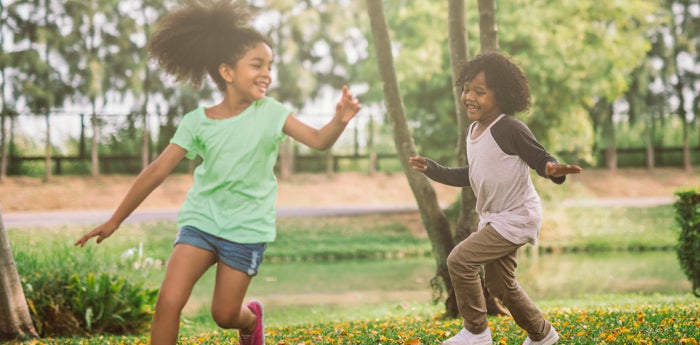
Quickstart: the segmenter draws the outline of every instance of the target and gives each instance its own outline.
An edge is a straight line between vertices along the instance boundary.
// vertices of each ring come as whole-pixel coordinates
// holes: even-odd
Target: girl
[[[179,231],[156,304],[151,333],[151,344],[175,344],[177,340],[180,314],[196,282],[209,267],[216,264],[217,268],[212,308],[213,318],[220,327],[239,329],[240,344],[264,345],[263,305],[255,300],[243,306],[244,296],[251,280],[256,274],[268,241],[274,241],[276,217],[274,206],[278,187],[273,171],[278,151],[278,143],[286,135],[315,149],[324,150],[332,146],[361,106],[345,86],[331,121],[320,129],[314,129],[299,121],[287,107],[265,95],[271,83],[272,51],[269,41],[248,25],[251,16],[245,9],[229,0],[219,0],[207,4],[193,1],[161,18],[149,43],[149,52],[165,71],[198,87],[207,72],[223,94],[223,101],[211,107],[199,107],[184,116],[169,144],[155,161],[141,172],[110,219],[86,234],[75,243],[81,247],[94,236],[98,244],[114,233],[120,225],[165,178],[184,157],[192,159],[199,155],[204,162],[194,171],[194,182],[180,211],[178,222]]]
[[[485,283],[490,293],[500,299],[509,310],[518,325],[529,334],[523,345],[550,345],[558,342],[559,336],[515,279],[517,249],[527,243],[536,244],[542,219],[540,200],[530,178],[529,168],[535,169],[539,175],[559,184],[563,183],[567,174],[582,172],[579,166],[560,164],[541,146],[527,127],[512,115],[529,108],[530,95],[527,79],[519,68],[505,57],[497,53],[484,53],[463,64],[458,82],[463,88],[460,100],[467,110],[469,119],[473,121],[468,130],[467,147],[468,167],[447,168],[431,160],[421,157],[410,157],[409,162],[413,169],[424,173],[437,182],[460,187],[471,186],[476,198],[476,211],[480,217],[479,229],[456,246],[448,257],[447,262],[460,313],[464,320],[464,328],[455,336],[444,341],[442,345],[492,345],[491,331],[488,326],[485,302],[479,274],[480,266],[484,265]]]

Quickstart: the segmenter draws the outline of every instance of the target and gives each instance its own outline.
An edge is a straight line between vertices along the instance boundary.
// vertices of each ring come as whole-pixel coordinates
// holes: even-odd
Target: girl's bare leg
[[[243,301],[252,278],[245,273],[232,268],[222,262],[218,262],[217,269],[216,281],[212,306],[212,314],[215,321],[220,327],[228,329],[239,329],[245,334],[250,334],[254,330],[256,323],[256,317],[249,308],[243,305]]]
[[[193,286],[202,275],[216,261],[213,253],[197,247],[186,244],[176,244],[168,263],[165,277],[157,299],[151,332],[151,345],[175,345],[178,337],[180,314],[190,296]]]

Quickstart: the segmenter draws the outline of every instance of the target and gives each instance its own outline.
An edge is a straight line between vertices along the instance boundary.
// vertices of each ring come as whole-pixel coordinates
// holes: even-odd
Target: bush
[[[70,336],[94,334],[134,334],[144,331],[150,323],[153,312],[152,310],[157,294],[157,289],[144,289],[142,285],[130,283],[124,278],[102,274],[98,276],[93,273],[88,273],[83,276],[63,270],[38,273],[23,278],[25,295],[37,331],[41,337],[54,336]]]
[[[676,194],[679,198],[674,204],[676,211],[676,219],[681,228],[677,252],[682,269],[692,284],[693,293],[696,297],[700,297],[700,188],[679,190]]]

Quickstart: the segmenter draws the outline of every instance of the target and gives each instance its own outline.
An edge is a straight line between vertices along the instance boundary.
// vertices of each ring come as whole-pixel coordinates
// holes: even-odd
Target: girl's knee
[[[214,320],[219,327],[226,329],[237,329],[242,327],[243,325],[240,324],[240,314],[241,314],[239,309],[234,310],[221,308],[212,308],[211,312]]]

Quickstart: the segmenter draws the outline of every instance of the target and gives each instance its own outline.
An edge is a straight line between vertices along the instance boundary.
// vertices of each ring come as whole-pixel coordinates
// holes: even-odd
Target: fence
[[[291,167],[289,173],[325,173],[354,171],[361,172],[374,172],[378,171],[393,172],[401,171],[402,167],[397,155],[392,153],[366,154],[334,154],[330,152],[315,154],[295,154],[291,159]],[[133,155],[110,156],[99,156],[100,173],[105,174],[137,174],[142,168],[142,157]],[[90,174],[91,161],[89,157],[71,156],[51,156],[52,174],[57,175],[85,175]],[[19,175],[42,176],[45,168],[45,157],[41,156],[21,157],[11,155],[8,159],[8,175]],[[646,148],[620,148],[616,151],[618,167],[623,168],[641,168],[646,167]],[[654,159],[656,167],[683,167],[683,147],[678,147],[654,148]],[[197,163],[184,161],[175,170],[184,173],[192,170]],[[693,147],[691,151],[691,162],[700,162],[700,147]],[[597,154],[598,166],[604,166],[606,151],[601,149]],[[557,155],[562,161],[573,162],[565,157],[575,154],[563,152]],[[281,175],[282,159],[277,159],[276,172]]]

